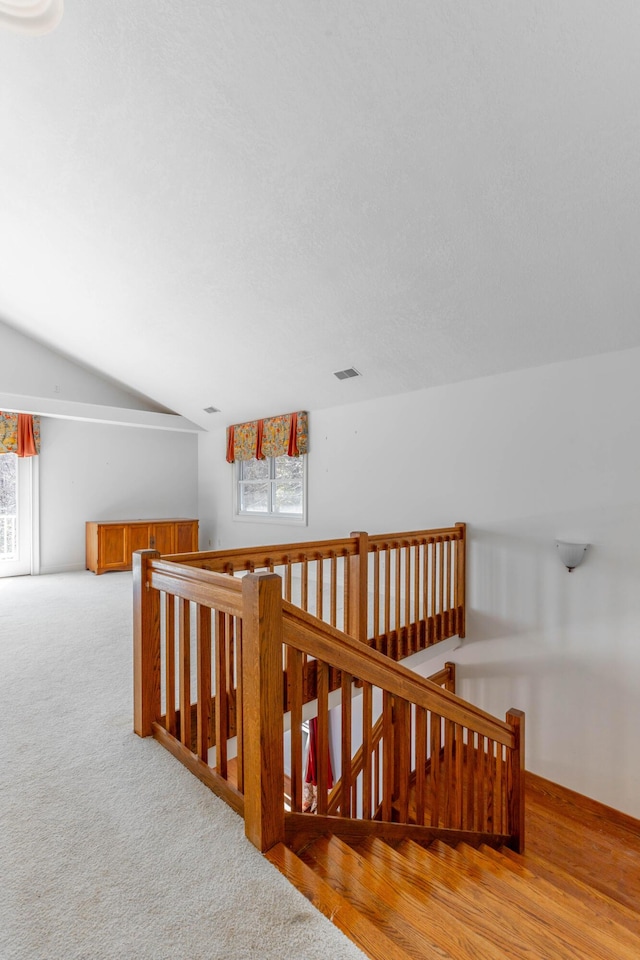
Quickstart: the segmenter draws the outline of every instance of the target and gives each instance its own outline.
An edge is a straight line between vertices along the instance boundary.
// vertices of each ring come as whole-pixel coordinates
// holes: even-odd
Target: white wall
[[[41,573],[85,568],[85,522],[89,520],[128,519],[159,517],[197,517],[197,442],[195,434],[44,418],[41,424],[41,453],[39,458]]]
[[[4,357],[10,357],[12,362],[4,364],[1,388],[3,393],[38,396],[63,401],[76,401],[145,410],[163,410],[164,408],[148,399],[68,359],[0,321],[0,348]]]
[[[469,525],[468,604],[470,609],[466,641],[452,656],[459,664],[459,693],[500,717],[513,706],[527,713],[527,768],[640,818],[640,757],[634,743],[640,724],[640,437],[640,350],[632,350],[334,409],[310,412],[309,525],[305,528],[238,523],[231,519],[231,467],[224,462],[224,431],[200,437],[199,492],[202,545],[228,546],[341,536],[358,529],[379,532],[437,526],[465,520]],[[556,556],[555,538],[583,540],[592,544],[583,565],[569,575]]]
[[[118,425],[106,422],[114,415],[114,407],[135,411],[162,410],[157,405],[82,367],[0,322],[0,348],[11,360],[3,374],[1,389],[7,393],[59,401],[59,417],[41,417],[41,452],[39,457],[40,573],[80,569],[85,568],[85,524],[87,520],[198,516],[197,471],[197,438],[195,432]],[[79,403],[91,405],[91,415],[99,422],[75,419]],[[156,415],[157,424],[170,419]],[[74,419],[65,419],[66,407]]]

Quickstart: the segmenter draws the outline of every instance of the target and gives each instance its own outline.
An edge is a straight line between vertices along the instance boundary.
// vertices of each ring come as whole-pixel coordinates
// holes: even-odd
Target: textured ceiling
[[[543,1],[531,4],[361,0],[236,0],[193,3],[67,0],[61,25],[51,34],[35,38],[0,31],[0,318],[207,428],[213,421],[202,409],[215,404],[225,422],[299,408],[311,409],[640,345],[640,204],[640,8],[635,2]],[[353,365],[364,374],[361,379],[338,381],[331,373]]]

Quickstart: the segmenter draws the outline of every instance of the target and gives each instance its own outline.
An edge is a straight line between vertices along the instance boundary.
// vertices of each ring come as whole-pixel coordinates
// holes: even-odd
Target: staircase
[[[400,960],[437,957],[446,960],[503,960],[509,958],[556,960],[637,960],[640,956],[640,822],[531,774],[526,775],[526,854],[481,845],[478,850],[462,842],[455,848],[436,840],[427,849],[406,838],[392,843],[371,836],[347,843],[335,836],[322,836],[296,852],[280,844],[268,852],[268,859],[373,960]]]

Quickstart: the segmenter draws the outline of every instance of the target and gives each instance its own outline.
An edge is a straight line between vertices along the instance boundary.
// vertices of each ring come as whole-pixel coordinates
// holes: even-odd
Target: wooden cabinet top
[[[195,518],[187,518],[183,517],[175,518],[163,518],[148,518],[109,520],[101,520],[85,521],[89,524],[98,524],[103,526],[107,525],[138,524],[167,523],[189,522],[194,523],[199,521]]]

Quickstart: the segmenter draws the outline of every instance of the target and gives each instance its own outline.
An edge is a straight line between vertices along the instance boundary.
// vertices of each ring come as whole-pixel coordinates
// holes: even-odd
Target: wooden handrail
[[[291,604],[283,600],[284,628],[284,642],[316,659],[320,660],[404,699],[462,725],[470,727],[477,732],[510,748],[515,746],[515,738],[511,725],[468,703],[454,694],[419,676],[401,664],[392,661],[370,648],[357,643],[349,636],[325,624]]]
[[[255,547],[238,548],[230,550],[204,551],[170,556],[171,561],[191,566],[201,567],[216,572],[227,572],[230,568],[235,571],[243,570],[252,572],[252,568],[270,568],[304,560],[330,559],[334,553],[344,556],[356,555],[358,548],[357,540],[353,537],[320,541],[298,542]]]

